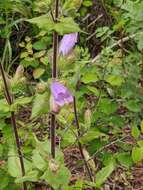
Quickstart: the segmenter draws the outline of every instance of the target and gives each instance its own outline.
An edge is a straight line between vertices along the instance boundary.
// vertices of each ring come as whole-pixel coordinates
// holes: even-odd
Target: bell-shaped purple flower
[[[60,43],[59,52],[59,54],[62,54],[64,56],[68,55],[71,51],[77,42],[78,37],[78,33],[71,33],[69,34],[65,34],[62,39]]]
[[[69,91],[65,86],[60,83],[55,81],[56,82],[52,82],[51,87],[51,93],[54,99],[54,101],[57,105],[62,107],[63,106],[66,104],[74,103],[73,102],[73,97]]]

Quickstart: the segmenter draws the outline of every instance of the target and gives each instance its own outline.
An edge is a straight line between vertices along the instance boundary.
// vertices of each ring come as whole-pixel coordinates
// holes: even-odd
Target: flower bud
[[[90,128],[91,124],[91,120],[92,114],[90,109],[87,109],[85,112],[84,117],[86,128],[86,129]]]
[[[36,91],[37,93],[41,93],[45,92],[46,88],[45,84],[43,83],[38,83],[36,87]]]
[[[55,171],[56,173],[59,168],[59,166],[54,159],[51,159],[49,162],[49,167],[51,171],[55,173]]]
[[[54,114],[58,114],[60,111],[61,107],[57,104],[56,103],[54,100],[54,99],[51,95],[50,100],[50,108],[51,112],[56,113]]]
[[[23,78],[24,68],[22,65],[19,65],[16,70],[16,72],[14,78],[16,79],[20,79],[22,76]]]

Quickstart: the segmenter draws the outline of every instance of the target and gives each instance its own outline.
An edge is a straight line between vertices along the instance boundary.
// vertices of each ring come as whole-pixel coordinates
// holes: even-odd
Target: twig
[[[54,31],[53,34],[53,58],[52,73],[52,78],[55,79],[57,75],[57,58],[58,42],[58,35],[56,31]],[[53,158],[55,158],[55,133],[56,119],[54,114],[52,114],[51,117],[51,153]],[[55,22],[57,22],[58,14],[59,4],[59,0],[56,0],[55,11]]]
[[[78,141],[79,150],[84,163],[90,179],[92,182],[94,181],[92,177],[92,174],[87,162],[83,152],[82,143],[81,145],[80,141]],[[81,135],[80,132],[80,128],[78,119],[77,110],[76,103],[76,99],[74,96],[74,108],[75,120],[77,129],[78,137],[82,136]]]
[[[134,38],[138,35],[143,33],[143,32],[138,32],[136,33],[131,35],[123,38],[114,43],[110,46],[109,46],[104,49],[109,50],[115,48],[117,46],[119,46],[123,43],[129,41],[129,40]],[[102,53],[102,51],[100,54],[95,57],[91,60],[91,63],[93,63],[101,57]]]
[[[131,135],[127,135],[123,137],[122,137],[119,139],[117,139],[102,147],[95,152],[89,159],[89,160],[86,161],[88,162],[92,159],[99,153],[103,151],[105,149],[111,146],[112,145],[116,144],[116,143],[121,141],[130,136]]]
[[[92,26],[94,24],[101,18],[103,17],[103,14],[99,14],[101,15],[97,15],[99,16],[91,22],[87,27],[88,28]]]
[[[11,115],[11,122],[14,132],[16,144],[19,158],[20,162],[21,169],[22,175],[23,176],[25,175],[25,171],[23,158],[20,145],[20,141],[19,139],[17,127],[16,122],[15,114],[12,110]],[[9,105],[12,105],[13,103],[13,101],[10,94],[7,83],[4,70],[3,68],[3,64],[4,63],[0,62],[0,69],[2,77],[4,84],[6,99]],[[26,190],[27,190],[27,186],[25,182],[23,182],[23,189]]]

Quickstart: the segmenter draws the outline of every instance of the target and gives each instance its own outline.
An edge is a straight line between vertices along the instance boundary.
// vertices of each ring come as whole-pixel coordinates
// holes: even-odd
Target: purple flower
[[[62,54],[64,56],[68,55],[71,51],[77,42],[78,34],[79,33],[72,33],[64,35],[60,43],[59,52],[59,54]]]
[[[73,97],[66,87],[60,83],[58,82],[52,82],[51,87],[51,92],[54,99],[54,102],[58,105],[62,107],[63,106],[66,104],[74,103],[73,102]]]

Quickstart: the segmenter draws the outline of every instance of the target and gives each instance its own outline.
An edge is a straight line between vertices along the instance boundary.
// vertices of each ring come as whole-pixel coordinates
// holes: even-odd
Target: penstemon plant
[[[64,190],[119,189],[136,189],[134,182],[134,176],[131,172],[135,169],[135,164],[142,161],[143,143],[142,137],[143,129],[142,113],[143,107],[143,95],[142,38],[142,15],[143,5],[142,1],[121,0],[103,1],[81,0],[6,0],[0,2],[0,92],[0,190],[45,190],[49,189]]]

